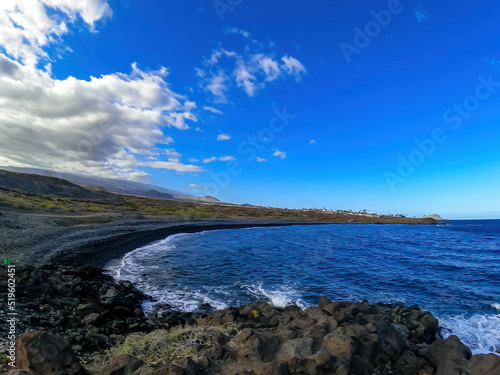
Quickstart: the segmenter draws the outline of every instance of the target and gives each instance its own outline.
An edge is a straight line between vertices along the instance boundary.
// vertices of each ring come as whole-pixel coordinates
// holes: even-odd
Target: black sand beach
[[[129,217],[111,222],[94,225],[83,225],[67,227],[55,225],[55,220],[60,220],[60,216],[40,216],[6,212],[4,211],[0,217],[0,240],[3,256],[10,259],[13,264],[26,265],[45,265],[49,264],[103,267],[109,261],[118,258],[139,247],[177,233],[190,233],[208,230],[299,225],[308,225],[329,224],[315,221],[266,220],[258,219],[239,220],[231,219],[196,219],[176,217],[164,220],[139,220]]]

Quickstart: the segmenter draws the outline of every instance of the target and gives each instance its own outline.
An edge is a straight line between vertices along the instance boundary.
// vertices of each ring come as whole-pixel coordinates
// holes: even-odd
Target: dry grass
[[[185,358],[190,357],[196,361],[199,356],[197,353],[197,348],[205,348],[216,345],[219,337],[226,336],[237,333],[239,328],[233,322],[222,326],[213,327],[205,326],[194,326],[176,327],[168,330],[160,329],[147,334],[145,333],[135,333],[131,334],[122,342],[99,356],[95,357],[91,367],[94,371],[100,368],[102,368],[114,358],[123,355],[129,355],[137,358],[149,365],[154,365],[160,363],[169,363],[178,364]]]

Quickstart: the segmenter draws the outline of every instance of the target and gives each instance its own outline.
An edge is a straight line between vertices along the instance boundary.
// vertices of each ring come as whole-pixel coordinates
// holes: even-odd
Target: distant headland
[[[449,219],[445,219],[440,216],[441,215],[436,214],[432,214],[432,215],[425,216],[426,220],[428,218],[433,219],[437,221],[449,221]]]

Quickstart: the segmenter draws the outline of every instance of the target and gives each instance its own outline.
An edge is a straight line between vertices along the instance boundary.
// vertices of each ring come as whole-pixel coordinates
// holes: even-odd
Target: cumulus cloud
[[[194,163],[199,162],[199,159],[194,158],[190,158],[187,160],[191,163]]]
[[[259,157],[256,157],[257,162],[266,162],[267,160],[267,159]]]
[[[282,159],[286,158],[286,152],[283,152],[279,150],[275,150],[274,154],[272,155],[275,156],[280,157]]]
[[[303,64],[295,58],[285,54],[279,59],[273,43],[265,45],[251,39],[241,51],[231,51],[219,46],[211,52],[210,56],[203,59],[203,66],[195,69],[200,80],[200,86],[205,90],[213,95],[214,102],[227,103],[227,95],[231,87],[236,87],[244,91],[248,97],[252,97],[262,90],[271,82],[275,82],[280,78],[294,77],[297,82],[308,72]]]
[[[168,73],[166,67],[155,71],[143,71],[133,64],[130,73],[117,73],[81,80],[71,77],[64,79],[54,79],[49,69],[39,69],[37,63],[40,59],[49,57],[43,48],[58,42],[60,37],[68,32],[68,27],[79,17],[93,30],[97,22],[113,15],[105,0],[33,0],[23,1],[3,0],[0,4],[0,47],[4,47],[5,53],[0,53],[0,162],[5,165],[34,167],[62,172],[74,172],[100,176],[141,180],[148,176],[138,167],[144,167],[173,170],[180,172],[202,172],[202,167],[180,163],[180,154],[171,148],[164,152],[168,161],[159,160],[157,154],[158,146],[173,143],[172,137],[165,132],[170,128],[189,129],[187,121],[198,121],[193,111],[196,107],[195,103],[171,90],[166,80]]]
[[[204,164],[211,163],[217,161],[224,161],[222,162],[228,161],[232,161],[236,160],[236,158],[232,156],[227,156],[217,157],[213,156],[215,157],[205,158],[203,161]]]
[[[227,134],[219,134],[217,137],[217,139],[218,141],[229,140],[231,139],[231,135]]]
[[[94,32],[96,22],[112,16],[112,11],[106,0],[28,0],[24,1],[8,0],[1,0],[0,5],[0,44],[8,55],[19,61],[29,65],[34,65],[42,58],[49,58],[43,48],[51,44],[59,42],[62,36],[69,31],[68,24],[73,24],[80,17],[89,28]],[[47,9],[58,14],[56,16],[49,16]]]

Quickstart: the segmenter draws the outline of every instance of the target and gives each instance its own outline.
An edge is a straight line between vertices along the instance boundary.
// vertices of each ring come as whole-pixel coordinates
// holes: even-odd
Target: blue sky
[[[0,6],[0,131],[0,164],[32,167],[146,181],[197,195],[214,195],[223,201],[295,208],[320,207],[424,216],[435,212],[450,218],[500,218],[500,147],[500,60],[498,23],[500,4],[487,0],[473,7],[466,1],[330,1],[179,1],[85,0],[78,6],[67,0],[34,0],[30,8],[10,0]]]

